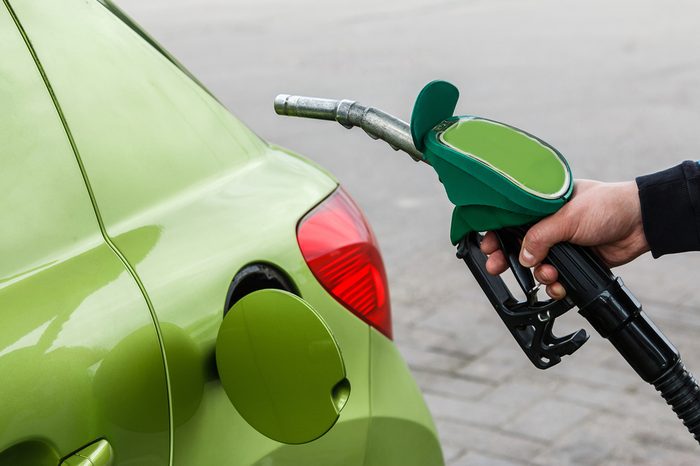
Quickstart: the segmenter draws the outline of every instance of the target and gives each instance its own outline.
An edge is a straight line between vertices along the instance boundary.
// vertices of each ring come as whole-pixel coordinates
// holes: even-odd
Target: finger
[[[562,285],[558,282],[554,283],[546,287],[546,293],[552,298],[556,300],[562,300],[566,295],[566,291]]]
[[[482,240],[480,244],[481,251],[485,254],[489,255],[500,249],[500,245],[497,237],[494,232],[491,231],[486,233]]]
[[[486,268],[487,272],[493,275],[498,275],[502,273],[507,270],[508,266],[506,259],[502,251],[499,250],[490,255],[486,263]]]
[[[566,205],[564,208],[552,215],[540,221],[529,229],[524,238],[519,259],[522,265],[527,267],[531,267],[541,262],[546,256],[550,248],[557,243],[570,240],[576,228],[575,223],[566,212]]]
[[[542,284],[549,285],[555,283],[558,279],[558,272],[555,267],[549,264],[540,264],[534,268],[534,275],[537,280]]]

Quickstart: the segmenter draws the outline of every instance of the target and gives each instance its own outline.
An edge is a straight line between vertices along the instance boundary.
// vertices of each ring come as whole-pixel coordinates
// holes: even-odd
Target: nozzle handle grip
[[[700,388],[696,379],[684,366],[678,351],[643,311],[641,304],[627,288],[619,277],[615,277],[599,257],[588,248],[563,243],[553,247],[547,260],[559,270],[559,278],[566,290],[569,297],[578,307],[580,312],[604,338],[608,339],[629,364],[644,381],[653,385],[681,420],[696,440],[700,443]]]
[[[560,281],[567,291],[567,296],[579,309],[579,313],[586,318],[600,335],[610,341],[635,371],[648,383],[653,383],[661,377],[679,361],[680,356],[677,350],[642,310],[642,305],[624,284],[620,278],[615,276],[597,255],[591,249],[567,243],[560,243],[552,248],[546,260],[558,270]]]

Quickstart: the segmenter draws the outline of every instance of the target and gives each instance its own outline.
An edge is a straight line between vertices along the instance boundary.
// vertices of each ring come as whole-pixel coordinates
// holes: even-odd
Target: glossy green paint
[[[73,455],[61,462],[60,466],[93,466],[91,461],[86,458],[74,455]]]
[[[108,441],[104,439],[101,439],[75,453],[63,461],[60,466],[112,466],[114,457],[112,448]]]
[[[152,318],[132,277],[102,237],[79,167],[47,88],[20,33],[4,4],[0,4],[0,103],[0,132],[2,163],[0,178],[5,194],[0,199],[3,216],[0,238],[3,251],[0,263],[0,375],[0,465],[57,465],[60,459],[98,439],[108,437],[119,452],[118,461],[131,464],[163,464],[168,462],[168,410],[163,361]],[[135,263],[143,259],[157,240],[153,236],[132,253]]]
[[[120,273],[100,264],[107,260],[90,255],[90,264],[76,263],[74,274],[87,274],[87,280],[65,273],[50,282],[56,293],[67,292],[67,278],[87,288],[85,306],[94,306],[90,314],[81,313],[71,321],[81,332],[63,346],[85,339],[116,356],[103,359],[107,374],[80,382],[78,376],[66,375],[66,385],[84,387],[79,394],[95,390],[97,400],[116,399],[94,411],[89,402],[80,407],[67,406],[62,415],[62,434],[71,440],[56,442],[59,458],[99,438],[108,438],[115,451],[115,464],[168,464],[167,437],[170,428],[174,464],[217,464],[238,465],[316,464],[355,465],[367,462],[365,448],[370,430],[370,328],[331,298],[308,270],[296,242],[296,221],[337,187],[337,182],[301,158],[265,144],[149,44],[96,1],[68,0],[59,3],[34,0],[12,0],[12,5],[33,46],[60,105],[86,173],[108,237],[137,273],[149,300],[140,295],[138,285],[102,239],[93,214],[90,246],[111,258]],[[214,361],[215,340],[224,315],[223,303],[232,278],[244,265],[260,261],[276,266],[291,278],[303,299],[323,318],[341,350],[352,392],[335,425],[319,439],[303,445],[286,445],[270,439],[251,427],[231,404],[217,376]],[[22,339],[57,312],[53,309],[25,315],[37,321],[1,336]],[[434,450],[435,436],[426,417],[410,414],[391,424],[392,430],[411,423],[428,426],[420,431]],[[149,316],[149,304],[157,316],[167,363],[170,387],[167,394],[155,327]],[[88,210],[89,200],[76,165],[72,165],[75,180],[62,179],[62,184],[79,186]],[[69,222],[60,219],[47,229],[61,233]],[[424,405],[417,394],[401,396],[406,403]],[[79,413],[74,427],[64,425],[73,408]],[[49,147],[66,147],[66,154],[76,160],[64,138]],[[30,367],[41,359],[35,354],[20,363]],[[25,437],[41,427],[33,424],[20,432]],[[36,299],[36,288],[28,286],[26,299]],[[395,369],[411,380],[404,364]],[[110,419],[112,431],[102,427],[102,419]],[[51,410],[42,404],[37,413]],[[47,306],[56,296],[45,296]],[[48,253],[39,262],[52,261]],[[151,444],[139,443],[147,435]]]
[[[315,440],[328,431],[337,421],[340,411],[347,400],[348,390],[338,390],[338,386],[348,388],[343,360],[334,338],[323,321],[308,303],[288,292],[274,289],[257,290],[243,297],[229,310],[219,330],[216,345],[216,357],[218,372],[225,391],[235,408],[251,426],[268,437],[283,443],[300,444]]]
[[[420,391],[395,345],[375,329],[371,329],[371,358],[370,362],[371,400],[371,420],[368,436],[368,442],[364,465],[371,466],[401,465],[406,466],[442,465],[444,462],[436,430],[429,412],[423,401]]]

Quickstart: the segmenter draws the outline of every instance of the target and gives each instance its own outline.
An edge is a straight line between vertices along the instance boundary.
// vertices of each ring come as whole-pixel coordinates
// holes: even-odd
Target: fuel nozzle
[[[423,87],[414,104],[410,124],[381,110],[352,101],[288,95],[278,95],[274,102],[275,112],[281,115],[336,121],[347,128],[360,127],[372,138],[384,140],[393,148],[408,153],[414,160],[426,162],[435,170],[451,202],[455,205],[450,234],[451,241],[456,245],[467,233],[521,225],[533,222],[558,210],[571,196],[573,188],[571,172],[563,156],[552,146],[530,134],[504,123],[471,115],[455,116],[454,112],[459,95],[455,86],[444,81],[434,81]]]
[[[602,337],[608,339],[643,380],[654,385],[700,443],[700,386],[682,363],[678,352],[643,311],[640,303],[592,250],[567,243],[555,244],[545,260],[558,270],[559,280],[567,291],[567,299],[560,301],[538,299],[536,285],[531,270],[520,265],[518,259],[520,245],[529,225],[561,208],[573,194],[573,180],[568,163],[555,148],[533,135],[507,124],[481,117],[453,115],[459,94],[455,86],[444,81],[433,81],[424,87],[415,102],[410,124],[375,108],[361,105],[353,101],[282,95],[274,99],[277,114],[336,121],[347,128],[360,127],[372,138],[385,140],[393,149],[405,151],[415,160],[426,162],[436,171],[454,208],[450,236],[459,257],[464,260],[491,303],[523,351],[536,367],[547,370],[582,346],[589,337],[583,329],[560,337],[552,332],[556,317],[576,307]],[[487,258],[480,250],[480,231],[494,231],[517,282],[525,296],[524,300],[516,299],[501,277],[489,274],[485,266]]]

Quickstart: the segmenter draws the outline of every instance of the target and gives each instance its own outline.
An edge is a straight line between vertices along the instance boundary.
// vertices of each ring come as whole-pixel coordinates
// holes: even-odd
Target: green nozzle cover
[[[425,160],[434,168],[446,190],[449,199],[455,206],[452,217],[451,240],[455,245],[466,234],[472,231],[483,231],[531,223],[558,210],[570,198],[573,188],[572,176],[566,160],[556,149],[540,139],[519,129],[503,123],[475,116],[453,116],[459,93],[456,87],[444,81],[433,81],[424,87],[417,98],[411,117],[411,131],[415,146],[424,153]]]
[[[425,146],[424,139],[430,130],[441,122],[453,116],[454,112],[459,96],[459,90],[452,84],[445,81],[436,80],[429,83],[422,89],[417,98],[412,112],[410,124],[411,132],[414,144],[419,151],[425,151]]]

